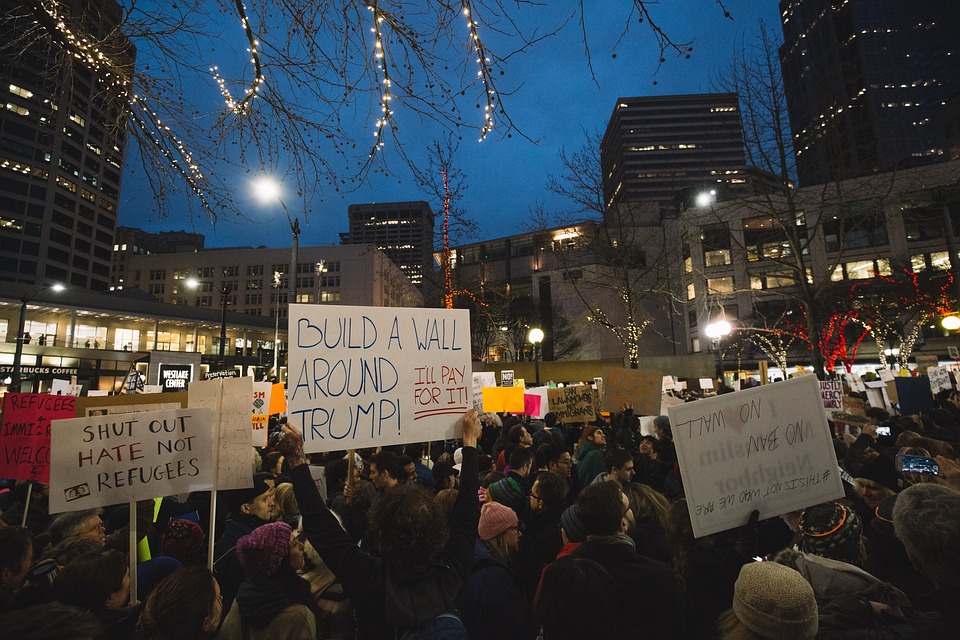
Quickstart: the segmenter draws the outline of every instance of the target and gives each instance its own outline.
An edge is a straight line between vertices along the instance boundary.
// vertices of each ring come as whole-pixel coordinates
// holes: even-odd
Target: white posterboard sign
[[[211,458],[217,461],[216,489],[221,490],[253,487],[253,441],[251,425],[251,399],[253,395],[253,378],[247,377],[191,381],[188,387],[188,408],[203,407],[210,409],[212,431],[217,435],[215,445],[218,450]]]
[[[929,377],[932,393],[936,394],[945,390],[950,390],[954,387],[951,382],[949,370],[944,366],[928,367],[927,372]]]
[[[676,383],[672,375],[664,375],[662,379],[662,392],[666,392],[673,391]]]
[[[714,382],[712,378],[699,378],[700,389],[706,391],[714,389]]]
[[[255,446],[262,447],[267,446],[268,441],[269,418],[273,386],[272,382],[267,381],[265,382],[253,382],[252,417],[252,441]]]
[[[760,520],[844,496],[833,446],[820,395],[819,381],[812,375],[668,408],[693,529],[696,538],[744,525],[753,510],[760,510]]]
[[[306,452],[318,452],[456,438],[460,418],[473,405],[469,313],[466,309],[439,309],[304,305],[291,305],[289,330],[290,342],[288,392],[288,421],[303,432]]]
[[[887,382],[891,382],[895,380],[895,376],[893,371],[889,369],[885,368],[878,369],[878,374],[881,381]]]
[[[822,405],[825,410],[837,410],[842,408],[843,390],[843,385],[841,380],[828,380],[819,382]]]
[[[49,508],[51,513],[80,510],[147,499],[154,497],[212,489],[213,471],[210,456],[212,438],[209,409],[178,409],[174,410],[128,414],[100,415],[51,422],[51,466]]]
[[[480,412],[483,412],[482,393],[483,387],[495,387],[497,386],[494,372],[474,372],[472,375],[472,389],[473,407]]]

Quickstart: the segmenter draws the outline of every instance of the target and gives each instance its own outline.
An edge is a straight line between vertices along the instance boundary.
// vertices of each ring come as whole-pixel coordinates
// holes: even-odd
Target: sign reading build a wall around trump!
[[[468,310],[301,305],[291,305],[289,330],[290,342],[288,389],[288,421],[303,432],[307,453],[453,438],[459,418],[473,406],[469,316]]]
[[[843,489],[832,442],[822,405],[818,380],[812,375],[689,403],[668,408],[694,533],[698,537],[744,525],[753,510],[759,510],[761,519],[842,497]]]
[[[49,509],[51,513],[86,509],[212,488],[213,470],[211,456],[212,437],[210,410],[202,408],[108,415],[53,421],[51,425],[51,463]]]

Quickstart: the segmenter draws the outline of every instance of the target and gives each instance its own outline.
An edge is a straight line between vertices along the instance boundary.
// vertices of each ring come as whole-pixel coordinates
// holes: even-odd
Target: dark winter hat
[[[508,477],[490,485],[489,490],[492,500],[507,506],[515,510],[521,508],[524,498],[524,493],[518,482],[512,478]]]
[[[874,530],[884,535],[891,537],[895,537],[893,518],[893,513],[897,498],[896,494],[885,498],[880,502],[875,511],[875,518],[871,521],[871,525]]]
[[[459,471],[452,465],[448,462],[444,461],[438,461],[433,465],[432,473],[434,484],[439,487],[445,482],[447,478],[451,476],[455,477],[459,475]]]
[[[901,491],[899,475],[892,460],[882,455],[875,458],[862,466],[857,476],[874,482],[887,488],[894,492]]]
[[[799,519],[798,525],[802,536],[800,543],[801,551],[845,562],[858,563],[860,556],[860,543],[862,531],[861,521],[854,511],[837,502],[831,502],[814,506],[804,510]]]
[[[519,522],[516,512],[512,509],[506,506],[496,502],[489,502],[482,505],[478,528],[478,534],[481,540],[487,541],[499,535],[512,527],[517,527]]]
[[[289,554],[291,529],[290,525],[283,522],[274,522],[259,527],[249,534],[240,538],[237,543],[236,550],[239,561],[248,577],[254,580],[268,578],[275,574],[280,567],[283,559]]]
[[[267,477],[271,477],[270,474],[258,473],[253,475],[253,483],[251,488],[236,489],[224,492],[224,500],[227,507],[232,513],[238,513],[242,505],[251,502],[264,493],[270,490],[271,486],[265,481]]]
[[[164,532],[161,545],[163,555],[175,558],[181,562],[187,562],[199,555],[205,555],[205,534],[200,525],[192,521],[184,519],[173,519],[167,526]]]
[[[585,541],[588,534],[584,525],[577,514],[575,505],[571,505],[561,514],[561,526],[565,533],[568,540],[577,543]]]
[[[752,562],[742,567],[734,588],[733,610],[740,622],[750,630],[763,638],[774,640],[814,640],[818,630],[818,611],[814,592],[810,584],[798,571],[775,562]]]

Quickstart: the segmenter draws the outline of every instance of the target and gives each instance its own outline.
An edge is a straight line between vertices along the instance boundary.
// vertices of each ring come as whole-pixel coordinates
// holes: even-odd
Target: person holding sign
[[[475,410],[470,410],[462,417],[463,456],[460,487],[445,545],[441,533],[442,510],[432,496],[417,487],[400,485],[391,491],[389,500],[379,500],[371,513],[372,528],[380,553],[380,558],[367,554],[354,543],[327,508],[314,483],[305,460],[301,435],[294,427],[284,427],[285,435],[278,447],[291,464],[290,474],[303,519],[304,533],[328,567],[332,570],[357,609],[357,640],[377,640],[401,636],[405,633],[432,631],[445,638],[466,638],[461,621],[452,612],[456,598],[470,573],[479,518],[477,442],[482,430]]]

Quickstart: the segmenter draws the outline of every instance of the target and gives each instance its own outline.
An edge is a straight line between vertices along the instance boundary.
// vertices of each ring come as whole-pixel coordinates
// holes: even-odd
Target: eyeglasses
[[[572,463],[572,458],[567,458],[569,459],[558,459],[555,464],[567,465],[571,465]]]
[[[95,524],[84,530],[79,533],[81,536],[101,530],[105,531],[105,527],[102,521],[100,521]]]
[[[539,496],[531,492],[529,495],[532,499],[533,498],[539,502],[542,502],[542,498]]]

